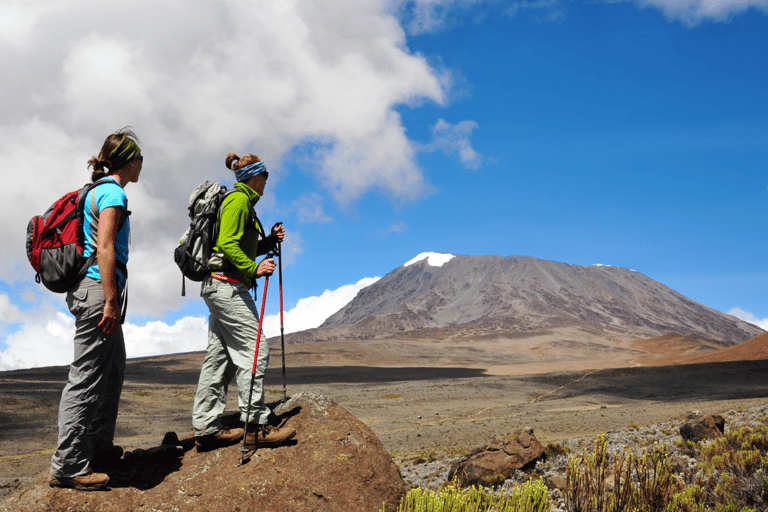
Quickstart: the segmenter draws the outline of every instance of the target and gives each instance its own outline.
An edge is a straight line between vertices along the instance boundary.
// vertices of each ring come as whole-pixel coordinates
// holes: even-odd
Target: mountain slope
[[[635,271],[617,267],[572,265],[522,256],[455,256],[432,264],[430,259],[415,260],[394,270],[372,285],[360,291],[350,303],[326,320],[319,330],[342,330],[355,338],[380,338],[425,329],[442,329],[470,325],[475,331],[500,330],[522,333],[561,326],[574,325],[643,337],[659,336],[672,332],[688,335],[694,334],[727,343],[736,343],[750,339],[764,332],[757,327],[698,303]]]

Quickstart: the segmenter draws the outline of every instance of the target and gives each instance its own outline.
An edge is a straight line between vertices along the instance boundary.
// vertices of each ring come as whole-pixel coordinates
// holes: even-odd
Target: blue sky
[[[36,286],[23,251],[23,225],[60,195],[88,179],[85,163],[111,131],[130,124],[141,138],[146,161],[140,183],[126,187],[132,211],[131,310],[125,330],[129,356],[205,349],[205,307],[199,297],[179,298],[181,280],[169,254],[185,227],[185,202],[192,189],[205,178],[233,182],[222,162],[229,151],[261,154],[270,169],[270,183],[257,211],[267,226],[281,219],[289,229],[283,269],[287,332],[316,325],[353,297],[357,290],[421,253],[527,255],[579,265],[607,264],[634,269],[706,305],[768,327],[766,237],[768,190],[768,2],[761,0],[705,2],[690,0],[632,2],[499,1],[324,2],[193,2],[194,10],[163,0],[116,7],[93,1],[0,3],[0,60],[11,70],[0,105],[0,165],[13,199],[2,206],[3,257],[0,266],[0,369],[69,363],[73,324],[61,297]],[[269,286],[267,335],[278,335],[276,278]],[[107,33],[100,28],[114,18],[126,21]],[[30,181],[46,182],[44,193]]]

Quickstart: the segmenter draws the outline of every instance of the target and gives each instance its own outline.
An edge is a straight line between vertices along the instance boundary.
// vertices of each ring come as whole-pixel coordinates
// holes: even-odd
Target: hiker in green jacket
[[[254,450],[260,446],[279,446],[294,437],[296,431],[290,427],[277,428],[268,424],[269,409],[264,402],[263,378],[269,361],[269,348],[263,336],[259,348],[250,407],[248,402],[259,323],[257,306],[250,292],[257,278],[271,275],[276,267],[272,258],[256,263],[258,257],[274,250],[286,233],[281,223],[273,227],[269,236],[265,236],[253,209],[264,192],[268,176],[267,168],[258,156],[249,154],[241,158],[231,152],[226,159],[226,167],[234,171],[237,182],[235,186],[241,193],[231,193],[227,195],[219,211],[218,224],[218,236],[211,261],[211,268],[217,268],[202,283],[201,294],[209,308],[208,348],[201,371],[193,406],[193,426],[195,430],[197,451],[206,451],[235,443],[245,435],[244,448]],[[242,422],[246,421],[247,409],[251,412],[247,428],[224,429],[219,418],[225,410],[228,384],[234,376],[237,380],[238,402]]]

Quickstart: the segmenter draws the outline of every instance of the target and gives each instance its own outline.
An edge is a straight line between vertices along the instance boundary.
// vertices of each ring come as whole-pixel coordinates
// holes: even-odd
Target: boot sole
[[[108,480],[102,484],[86,486],[72,482],[66,482],[59,480],[49,482],[49,487],[54,488],[59,488],[72,489],[84,491],[97,491],[105,489],[107,487],[109,480]]]
[[[269,442],[259,442],[255,445],[245,445],[244,449],[254,451],[259,448],[272,448],[277,447],[294,438],[296,434],[295,430],[294,432],[287,436],[281,439]]]
[[[240,441],[238,440],[230,442],[222,443],[218,443],[214,445],[196,445],[196,451],[199,453],[204,453],[231,446],[236,444]]]
[[[225,440],[212,440],[207,442],[199,443],[196,439],[195,446],[197,453],[203,453],[234,445],[241,441],[244,435],[241,435],[236,438],[229,439]]]

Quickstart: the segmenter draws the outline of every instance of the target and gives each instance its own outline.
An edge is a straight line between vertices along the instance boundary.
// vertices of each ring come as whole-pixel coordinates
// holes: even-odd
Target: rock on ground
[[[535,466],[536,462],[544,458],[544,448],[536,438],[531,429],[527,429],[514,432],[508,435],[500,437],[493,442],[481,448],[475,450],[458,460],[453,466],[448,476],[448,480],[455,480],[459,486],[464,487],[475,485],[487,486],[501,483],[508,479],[515,471]]]
[[[278,422],[297,429],[295,441],[283,447],[258,450],[247,463],[240,465],[240,444],[205,453],[196,453],[190,435],[178,442],[178,446],[159,445],[157,450],[133,451],[110,475],[110,486],[107,491],[89,492],[49,488],[47,471],[38,475],[33,484],[0,502],[0,511],[59,512],[74,510],[97,510],[105,512],[142,511],[274,511],[308,511],[326,512],[379,511],[384,503],[388,509],[395,509],[406,489],[398,468],[372,430],[334,401],[321,395],[302,393],[275,408]]]
[[[689,422],[684,423],[679,430],[682,437],[685,441],[697,442],[709,439],[716,439],[724,434],[725,422],[724,418],[719,415],[707,415],[703,417],[694,418]]]

